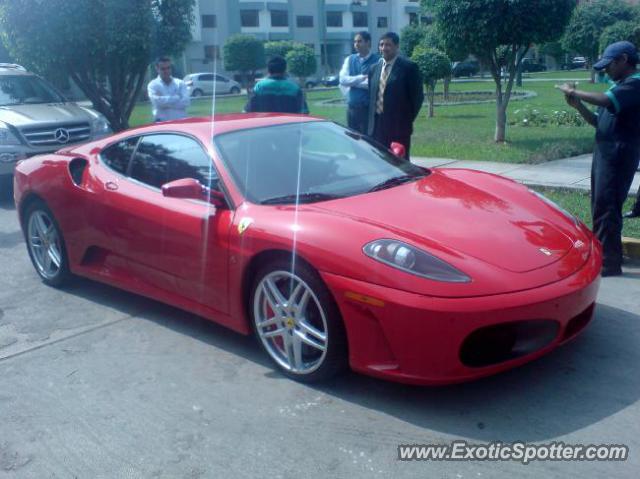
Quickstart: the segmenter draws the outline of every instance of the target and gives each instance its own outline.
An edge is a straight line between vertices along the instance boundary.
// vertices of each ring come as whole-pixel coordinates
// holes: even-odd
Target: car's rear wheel
[[[231,94],[238,94],[240,93],[240,89],[237,87],[232,87],[230,91]]]
[[[27,247],[32,262],[37,273],[46,284],[57,287],[68,281],[71,276],[68,265],[68,260],[64,241],[61,230],[49,208],[42,201],[36,201],[29,205],[24,215]]]
[[[203,96],[203,91],[200,89],[195,89],[194,91],[193,89],[192,96],[194,97],[198,97]]]
[[[255,333],[264,350],[284,374],[296,380],[307,382],[317,382],[330,378],[347,367],[347,340],[340,312],[331,294],[317,273],[309,265],[297,261],[294,268],[289,260],[282,259],[273,261],[261,268],[255,278],[251,292],[249,308]]]

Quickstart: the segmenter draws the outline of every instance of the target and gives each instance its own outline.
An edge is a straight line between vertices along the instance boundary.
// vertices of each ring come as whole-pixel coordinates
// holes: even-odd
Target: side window
[[[131,177],[148,185],[159,188],[164,184],[178,179],[189,178],[197,179],[204,185],[217,188],[218,177],[209,156],[203,149],[200,144],[193,139],[178,135],[162,134],[143,137],[137,150],[132,163]]]
[[[199,81],[213,81],[214,79],[214,78],[213,74],[204,74],[199,76]]]
[[[110,146],[102,151],[100,156],[102,160],[108,167],[117,172],[126,175],[129,163],[138,141],[137,137],[124,140]]]
[[[226,83],[230,81],[227,78],[217,74],[215,78],[217,82],[221,82]]]

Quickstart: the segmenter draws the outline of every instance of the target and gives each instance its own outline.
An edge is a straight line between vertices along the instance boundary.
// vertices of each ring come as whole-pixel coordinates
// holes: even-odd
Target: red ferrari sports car
[[[326,120],[305,116],[266,114],[238,114],[154,124],[116,134],[108,138],[22,161],[15,170],[15,200],[32,263],[45,284],[60,286],[73,275],[94,279],[191,311],[246,335],[252,333],[282,373],[302,381],[324,380],[348,366],[359,372],[405,383],[436,384],[464,381],[502,371],[535,359],[574,337],[592,319],[601,269],[601,247],[587,227],[543,197],[517,183],[495,175],[464,169],[424,169],[402,159],[403,149],[397,144],[393,154],[368,138]]]

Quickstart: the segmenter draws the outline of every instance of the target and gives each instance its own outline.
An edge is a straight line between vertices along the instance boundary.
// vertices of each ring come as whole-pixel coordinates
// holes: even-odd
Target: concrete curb
[[[625,237],[623,237],[622,240],[623,251],[624,255],[629,257],[632,259],[636,260],[640,259],[640,239]]]

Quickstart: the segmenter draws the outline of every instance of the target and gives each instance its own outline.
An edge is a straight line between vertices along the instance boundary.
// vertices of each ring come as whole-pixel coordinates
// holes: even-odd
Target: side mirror
[[[166,197],[188,199],[194,199],[208,201],[214,206],[218,208],[226,207],[227,204],[224,193],[216,189],[212,189],[202,185],[198,180],[191,178],[182,178],[184,179],[175,180],[166,184],[162,185],[162,194]]]
[[[218,190],[209,188],[205,188],[205,195],[208,195],[209,199],[209,202],[217,208],[223,208],[227,205],[224,193]]]
[[[164,184],[161,188],[163,196],[172,198],[195,199],[204,200],[205,188],[199,181],[192,178],[185,178],[183,179],[175,180],[171,182]]]
[[[406,150],[405,146],[400,143],[396,142],[392,142],[390,146],[391,151],[396,157],[400,158],[405,159],[406,154]]]

